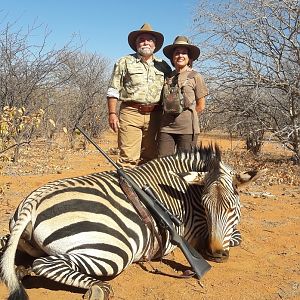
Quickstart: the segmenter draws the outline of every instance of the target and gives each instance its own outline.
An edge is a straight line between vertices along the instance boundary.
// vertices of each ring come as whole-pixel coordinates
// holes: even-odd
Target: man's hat
[[[196,46],[191,44],[188,38],[184,36],[177,36],[172,44],[165,47],[164,46],[163,52],[165,56],[171,60],[172,60],[173,52],[176,47],[184,47],[188,49],[189,51],[189,58],[193,60],[195,60],[199,57],[200,53],[200,49]]]
[[[144,33],[148,33],[154,36],[156,40],[155,43],[155,48],[154,52],[156,52],[162,47],[164,39],[164,37],[161,33],[153,31],[151,25],[147,23],[145,23],[140,29],[140,30],[130,32],[128,36],[128,42],[131,48],[135,51],[137,51],[136,46],[136,40],[139,35]]]

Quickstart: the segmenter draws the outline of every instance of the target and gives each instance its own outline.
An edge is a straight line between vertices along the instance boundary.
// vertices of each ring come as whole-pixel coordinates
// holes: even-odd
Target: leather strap
[[[159,252],[162,259],[163,250],[163,246],[162,237],[156,229],[153,218],[147,208],[143,205],[133,189],[123,177],[119,177],[119,183],[123,191],[132,204],[136,210],[141,219],[150,230],[149,251],[147,246],[146,248],[143,257],[148,262],[152,269],[152,271],[146,270],[151,273],[163,275],[176,278],[190,278],[195,276],[195,272],[188,270],[184,271],[181,275],[168,273],[161,271],[156,268],[154,268],[150,262],[152,258],[156,257]],[[158,244],[158,249],[155,249],[154,244],[154,235],[157,240]]]
[[[158,252],[162,255],[163,248],[162,243],[162,238],[160,234],[156,229],[153,218],[147,208],[143,205],[133,189],[123,177],[119,177],[119,183],[124,193],[132,204],[138,214],[150,231],[150,237],[148,247],[145,248],[144,259],[148,261],[155,257]],[[157,240],[158,244],[158,248],[156,250],[154,243],[155,241],[154,236]],[[149,251],[148,249],[149,246]]]
[[[139,112],[139,113],[143,114],[147,114],[152,112],[153,111],[158,111],[162,109],[162,107],[161,105],[157,103],[149,104],[145,104],[137,102],[131,101],[127,101],[122,103],[124,106],[128,106],[134,108],[136,108]]]

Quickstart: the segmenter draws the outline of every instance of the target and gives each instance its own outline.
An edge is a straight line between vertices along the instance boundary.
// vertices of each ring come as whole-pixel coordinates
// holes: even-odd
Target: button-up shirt
[[[148,104],[160,102],[161,97],[161,93],[164,82],[165,75],[169,74],[171,70],[170,66],[164,61],[154,56],[152,62],[144,62],[137,53],[123,57],[115,64],[107,93],[107,97],[113,97],[118,99],[121,101],[131,101]]]

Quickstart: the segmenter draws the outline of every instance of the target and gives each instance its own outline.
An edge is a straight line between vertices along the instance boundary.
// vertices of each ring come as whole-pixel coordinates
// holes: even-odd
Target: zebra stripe
[[[108,284],[95,278],[99,276],[116,276],[132,263],[141,260],[147,254],[151,253],[150,245],[151,233],[124,194],[119,184],[115,170],[72,178],[62,179],[45,185],[34,191],[20,203],[10,223],[11,236],[8,241],[3,240],[5,250],[1,264],[3,278],[10,291],[10,299],[25,299],[25,292],[17,279],[14,269],[14,258],[19,240],[19,248],[36,258],[33,263],[32,268],[35,274],[49,278],[55,281],[82,288],[89,289],[89,293],[93,293],[96,285],[102,291],[103,299],[108,299],[110,289]],[[196,148],[188,152],[184,152],[154,160],[132,170],[125,171],[140,187],[148,183],[160,200],[171,212],[182,220],[182,224],[175,229],[199,251],[206,254],[208,258],[219,261],[228,258],[229,245],[235,245],[239,242],[236,227],[240,219],[240,207],[238,193],[234,184],[235,178],[230,168],[221,161],[221,154],[219,148],[210,146]],[[168,236],[161,254],[166,255],[175,248]],[[154,237],[154,244],[158,246],[158,242]],[[252,171],[251,179],[257,173]],[[193,178],[191,183],[189,178]]]

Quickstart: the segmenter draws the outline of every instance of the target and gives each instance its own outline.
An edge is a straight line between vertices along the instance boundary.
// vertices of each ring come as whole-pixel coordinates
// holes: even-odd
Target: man
[[[171,72],[170,66],[164,61],[158,58],[154,55],[163,45],[164,38],[161,33],[153,31],[149,24],[144,24],[139,30],[129,33],[128,38],[128,43],[135,53],[120,58],[115,65],[107,94],[109,117],[109,124],[113,131],[118,133],[118,145],[120,153],[117,163],[123,167],[133,167],[157,157],[157,138],[162,111],[161,104],[161,93],[164,82],[165,75]],[[117,111],[117,102],[121,101],[119,113]]]

